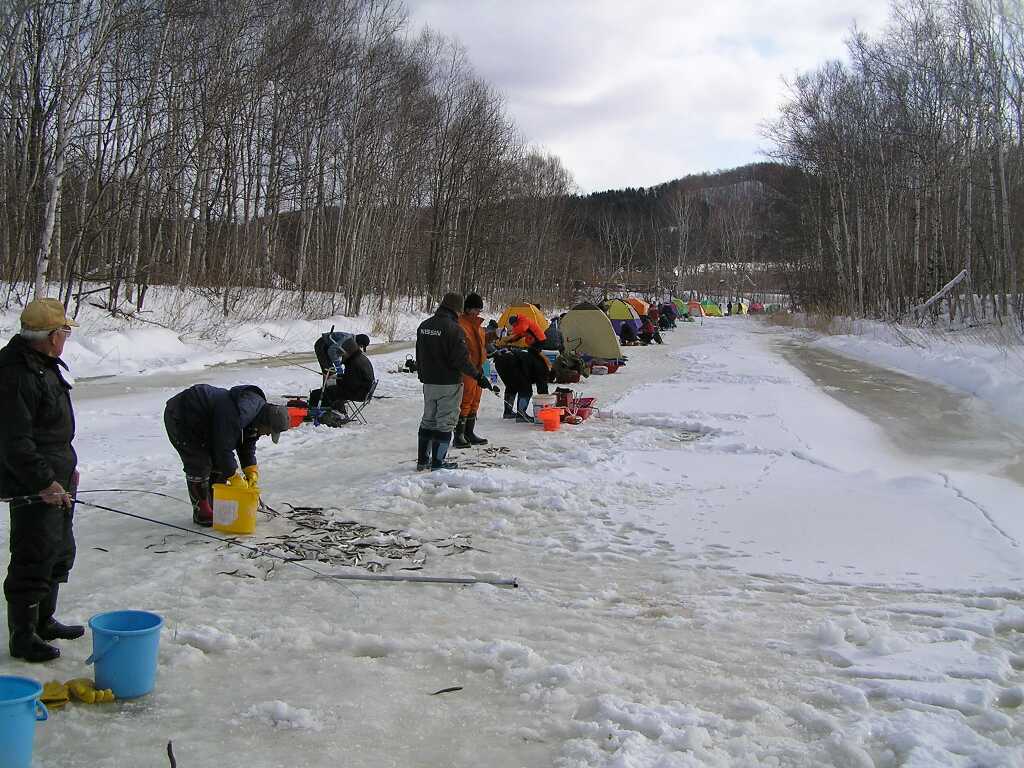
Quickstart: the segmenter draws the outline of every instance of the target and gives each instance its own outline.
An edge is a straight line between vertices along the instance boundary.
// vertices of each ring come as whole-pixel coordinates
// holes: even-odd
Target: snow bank
[[[376,319],[371,311],[358,316],[304,314],[299,308],[299,296],[293,292],[277,290],[258,291],[241,306],[235,307],[230,317],[224,318],[222,303],[213,295],[199,290],[157,286],[149,289],[142,313],[127,305],[116,315],[83,300],[77,320],[80,324],[68,341],[63,357],[78,378],[122,374],[147,374],[177,370],[197,370],[216,364],[294,353],[310,354],[316,337],[332,327],[354,333],[367,333],[375,343],[413,339],[415,328],[425,315],[408,309],[387,315],[385,336],[375,333]],[[17,331],[20,308],[13,307],[0,314],[0,335],[9,336]],[[369,299],[363,306],[370,308],[375,304]]]

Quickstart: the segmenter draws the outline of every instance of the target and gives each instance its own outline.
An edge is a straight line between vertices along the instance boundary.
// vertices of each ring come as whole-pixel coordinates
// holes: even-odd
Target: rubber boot
[[[459,417],[455,431],[452,447],[458,449],[468,448],[472,445],[466,438],[465,434],[467,419],[467,417]]]
[[[211,492],[209,479],[186,476],[188,491],[193,507],[193,523],[202,527],[211,527],[213,523],[213,516],[212,503],[210,497]]]
[[[79,638],[84,635],[85,629],[83,625],[65,625],[54,618],[58,598],[59,584],[54,583],[51,587],[49,596],[39,604],[39,618],[37,626],[37,634],[42,640],[47,641],[58,639],[70,640]]]
[[[430,464],[431,444],[434,438],[434,431],[420,427],[418,433],[418,447],[416,471],[424,471],[430,468]]]
[[[528,410],[530,405],[531,395],[527,394],[528,395],[519,395],[517,399],[517,408],[516,421],[522,423],[535,423],[534,418],[530,415]]]
[[[488,444],[488,440],[484,438],[480,437],[475,434],[475,426],[477,418],[475,414],[466,418],[464,435],[470,445],[484,445]]]
[[[457,469],[457,463],[446,459],[452,436],[450,432],[434,431],[434,439],[432,445],[432,458],[430,466],[431,471],[443,469]]]
[[[506,387],[504,395],[504,408],[503,419],[513,419],[516,415],[514,411],[515,392]]]
[[[9,651],[11,656],[33,663],[52,661],[60,656],[60,650],[44,641],[37,633],[37,626],[39,618],[39,604],[8,604]]]

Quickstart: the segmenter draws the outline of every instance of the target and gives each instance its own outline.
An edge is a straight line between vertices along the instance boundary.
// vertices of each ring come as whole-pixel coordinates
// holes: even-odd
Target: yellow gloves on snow
[[[246,467],[242,470],[245,478],[251,488],[255,488],[258,487],[259,475],[259,466],[254,464]]]
[[[72,698],[79,701],[90,704],[111,702],[115,700],[112,690],[108,689],[97,689],[94,684],[93,680],[86,678],[78,678],[68,681],[67,685]]]
[[[59,709],[64,706],[71,700],[89,704],[111,702],[115,700],[113,692],[109,689],[96,689],[93,680],[86,678],[76,678],[63,683],[53,681],[45,683],[40,699],[48,708]]]

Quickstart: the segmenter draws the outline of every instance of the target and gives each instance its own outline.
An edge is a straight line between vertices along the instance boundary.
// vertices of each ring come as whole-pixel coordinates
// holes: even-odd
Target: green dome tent
[[[701,304],[704,310],[705,315],[711,317],[722,317],[723,315],[721,308],[715,303],[709,300],[704,300]]]
[[[615,360],[620,359],[622,354],[618,338],[608,317],[600,308],[592,304],[583,303],[575,306],[561,318],[560,325],[566,350],[593,358]]]

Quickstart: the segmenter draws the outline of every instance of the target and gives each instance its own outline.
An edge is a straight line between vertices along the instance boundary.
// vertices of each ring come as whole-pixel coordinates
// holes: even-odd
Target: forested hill
[[[666,290],[684,285],[692,289],[717,288],[720,270],[709,269],[707,265],[760,265],[757,272],[784,270],[801,237],[797,201],[806,182],[803,172],[783,164],[763,162],[726,170],[690,175],[651,187],[610,190],[570,198],[569,207],[578,223],[579,236],[587,242],[592,268],[591,281],[627,282]],[[629,277],[626,281],[610,277],[616,274]]]

